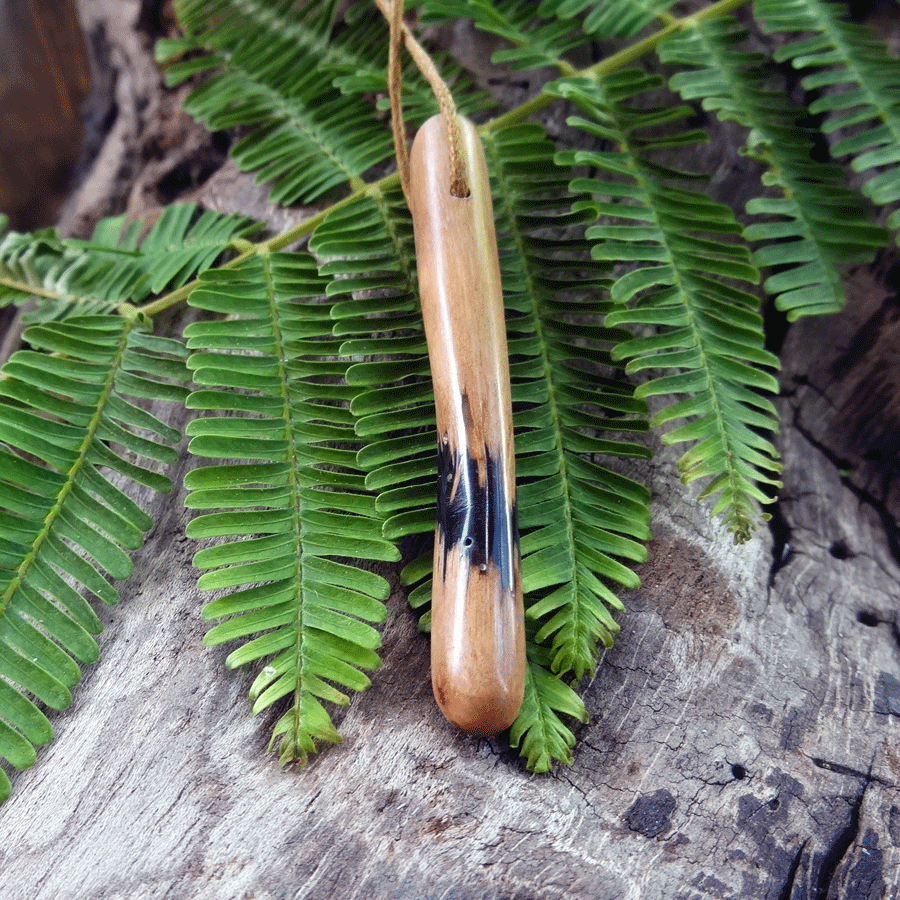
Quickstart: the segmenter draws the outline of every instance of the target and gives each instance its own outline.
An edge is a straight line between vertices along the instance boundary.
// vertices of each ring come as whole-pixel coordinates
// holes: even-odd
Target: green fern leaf
[[[877,39],[868,27],[846,21],[846,5],[815,0],[757,0],[754,10],[768,32],[802,32],[804,37],[786,44],[774,53],[778,61],[789,60],[797,70],[814,69],[812,73],[803,77],[802,84],[807,91],[826,91],[808,107],[812,115],[826,115],[824,129],[827,133],[846,132],[831,148],[836,157],[852,155],[852,168],[860,172],[879,170],[864,184],[863,191],[878,205],[888,205],[900,198],[900,69],[883,42]],[[900,228],[900,211],[894,211],[887,222],[892,229]]]
[[[144,236],[144,223],[139,221],[125,227],[125,215],[100,220],[89,240],[61,239],[52,228],[32,235],[9,234],[0,245],[0,303],[39,301],[37,311],[26,314],[26,320],[45,321],[82,315],[112,312],[123,301],[144,299],[148,294],[181,287],[197,274],[209,268],[235,240],[245,237],[259,226],[240,215],[222,215],[211,211],[199,212],[194,204],[176,204],[166,208]]]
[[[401,191],[374,190],[328,216],[310,240],[310,248],[320,261],[320,272],[333,278],[327,289],[333,300],[334,334],[345,338],[340,351],[350,362],[346,378],[357,392],[349,406],[355,418],[355,431],[363,442],[356,459],[366,474],[366,487],[377,495],[376,508],[384,518],[384,536],[396,541],[410,535],[430,533],[435,522],[436,430],[428,357],[417,294],[415,254],[411,218]],[[414,605],[421,591],[409,597]]]
[[[240,170],[255,172],[258,183],[272,182],[271,199],[276,203],[309,202],[341,185],[359,185],[360,175],[391,156],[391,138],[362,101],[347,98],[323,88],[315,57],[307,56],[287,38],[276,39],[250,31],[228,54],[215,54],[207,59],[214,73],[185,99],[184,109],[212,130],[246,125],[249,130],[229,151]]]
[[[14,304],[19,306],[35,302],[38,312],[31,315],[35,318],[56,315],[58,310],[63,310],[65,314],[79,313],[88,314],[111,311],[114,304],[103,298],[86,297],[66,291],[59,283],[72,263],[72,256],[55,230],[51,228],[38,231],[32,234],[7,233],[0,244],[0,306]]]
[[[287,708],[272,731],[282,762],[305,761],[318,742],[340,740],[322,701],[346,705],[350,700],[340,688],[363,690],[370,682],[363,670],[377,669],[380,636],[370,623],[383,622],[388,585],[384,579],[358,566],[368,561],[399,559],[395,546],[380,537],[381,522],[355,461],[358,444],[347,404],[353,393],[341,380],[347,364],[336,357],[339,342],[331,337],[330,304],[323,299],[325,285],[308,253],[265,255],[234,269],[208,273],[190,296],[191,305],[232,318],[191,324],[186,330],[197,391],[190,396],[187,406],[207,413],[189,424],[191,454],[217,462],[191,471],[186,478],[189,508],[209,511],[190,522],[187,535],[197,539],[226,537],[228,541],[197,551],[194,566],[207,571],[198,579],[201,589],[227,591],[204,607],[205,618],[225,619],[206,633],[207,645],[241,641],[226,659],[231,668],[265,659],[250,692],[257,713],[286,698]]]
[[[386,92],[386,24],[371,10],[347,32],[352,42],[332,34],[333,3],[311,3],[299,12],[295,3],[266,4],[247,0],[193,2],[179,3],[179,19],[190,32],[189,37],[158,45],[157,60],[167,63],[167,83],[176,84],[203,71],[207,79],[185,99],[184,108],[212,130],[244,125],[247,131],[230,152],[240,170],[255,172],[258,183],[272,182],[271,200],[278,203],[309,202],[340,186],[361,186],[360,176],[392,156],[392,141],[378,110],[360,97],[367,92]],[[431,90],[409,62],[404,98],[411,122],[422,121],[437,110]],[[462,110],[486,106],[486,95],[474,91]],[[174,62],[187,51],[194,51],[185,62]]]
[[[180,0],[176,4],[180,23],[187,33],[185,37],[160,41],[157,45],[157,61],[166,66],[167,76],[173,84],[217,65],[238,47],[248,34],[266,35],[269,40],[287,42],[300,55],[311,60],[324,89],[335,87],[345,96],[378,95],[377,110],[390,109],[387,94],[387,24],[371,3],[359,2],[342,5],[339,18],[335,0],[313,0],[302,5],[289,0]],[[417,126],[439,110],[431,89],[410,58],[402,62],[404,119]],[[489,96],[477,88],[459,64],[444,54],[435,54],[433,59],[444,79],[458,96],[458,107],[464,114],[494,105]],[[337,27],[346,23],[350,28]]]
[[[65,244],[83,252],[77,262],[68,271],[68,279],[74,289],[80,292],[107,298],[127,298],[138,302],[149,295],[180,288],[198,274],[209,269],[234,241],[244,238],[261,227],[242,215],[224,215],[211,211],[200,211],[195,204],[174,204],[166,207],[144,235],[145,225],[141,220],[126,227],[125,216],[119,216],[101,220],[88,241],[70,240]]]
[[[111,605],[120,595],[107,578],[126,579],[133,571],[128,551],[138,549],[153,521],[116,483],[123,478],[165,493],[171,485],[154,464],[171,465],[177,457],[172,446],[181,434],[163,423],[139,401],[185,399],[184,347],[176,341],[149,335],[138,317],[90,316],[30,327],[23,336],[32,349],[17,351],[4,366],[0,386],[0,737],[0,754],[17,769],[35,761],[34,747],[48,742],[53,734],[40,705],[64,710],[81,675],[80,665],[98,658],[93,637],[102,627],[82,591]],[[5,797],[11,788],[7,775],[0,770],[0,796]]]
[[[887,231],[869,223],[869,208],[860,197],[840,183],[844,174],[839,167],[812,162],[813,133],[798,123],[804,111],[794,106],[784,92],[767,88],[766,56],[737,50],[748,34],[731,17],[696,25],[666,40],[659,48],[660,59],[692,67],[671,77],[670,86],[688,100],[701,99],[705,109],[714,110],[720,119],[737,122],[751,132],[745,153],[761,161],[767,168],[765,183],[780,190],[781,197],[759,197],[747,203],[747,212],[768,217],[744,230],[746,239],[767,242],[753,254],[755,264],[779,268],[763,285],[792,322],[802,316],[838,312],[846,299],[838,265],[851,262],[868,263],[888,238]]]
[[[570,212],[572,200],[567,191],[572,171],[554,165],[554,146],[537,126],[521,125],[487,135],[486,147],[499,204],[497,224],[508,316],[516,426],[523,585],[527,596],[527,617],[542,624],[534,640],[552,644],[552,671],[581,677],[596,665],[598,641],[609,647],[618,627],[609,611],[623,608],[606,581],[636,588],[639,580],[620,560],[643,561],[649,516],[647,490],[598,464],[599,458],[648,457],[646,447],[621,440],[620,434],[646,431],[645,404],[632,396],[632,387],[617,378],[609,350],[629,333],[600,327],[598,304],[590,292],[607,285],[605,263],[587,264],[590,243],[567,233],[585,220],[583,214]],[[567,232],[547,233],[550,225]]]
[[[671,145],[673,139],[659,134],[658,127],[687,114],[682,109],[629,106],[629,99],[659,86],[659,80],[632,69],[601,80],[587,77],[560,80],[550,90],[576,103],[591,118],[573,117],[567,121],[585,132],[615,142],[617,150],[563,152],[559,157],[572,164],[594,166],[603,175],[595,179],[576,179],[572,187],[592,191],[599,199],[577,204],[578,209],[592,208],[599,222],[586,232],[595,241],[594,258],[644,263],[621,274],[610,291],[619,308],[607,315],[606,324],[661,327],[661,332],[628,340],[616,347],[614,358],[630,360],[625,369],[631,374],[650,368],[674,371],[640,386],[636,396],[688,395],[656,413],[650,424],[661,425],[686,418],[690,421],[663,436],[667,443],[689,442],[693,445],[680,460],[683,481],[708,480],[703,496],[719,495],[712,514],[721,514],[738,542],[748,538],[757,517],[756,505],[771,499],[759,485],[776,485],[779,468],[774,447],[764,434],[777,428],[774,407],[764,394],[777,392],[777,382],[768,370],[777,368],[777,359],[763,349],[762,323],[756,298],[728,282],[754,282],[758,278],[745,247],[722,239],[741,232],[730,209],[672,183],[683,176],[652,161],[647,154]]]

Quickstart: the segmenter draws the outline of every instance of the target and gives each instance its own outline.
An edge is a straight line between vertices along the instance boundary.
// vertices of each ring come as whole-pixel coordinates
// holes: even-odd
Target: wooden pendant
[[[421,302],[434,386],[438,435],[438,504],[432,601],[431,661],[434,696],[447,720],[472,735],[492,735],[510,726],[522,702],[525,672],[524,620],[516,512],[513,436],[508,359],[501,284],[489,180],[481,142],[472,124],[461,118],[462,146],[470,184],[470,196],[457,198],[450,193],[450,167],[445,118],[439,114],[423,124],[414,141],[410,161],[410,191]]]

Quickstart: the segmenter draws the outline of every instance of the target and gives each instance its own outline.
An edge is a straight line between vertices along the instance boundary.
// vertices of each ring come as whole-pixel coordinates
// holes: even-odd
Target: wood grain
[[[411,152],[411,196],[420,294],[435,394],[438,435],[438,507],[432,600],[432,681],[436,701],[449,721],[471,734],[492,735],[511,725],[522,703],[525,668],[524,622],[516,516],[513,435],[504,311],[489,178],[479,137],[470,122],[462,120],[463,150],[469,174],[470,195],[458,198],[451,193],[449,157],[445,120],[440,114],[427,121],[418,132]]]

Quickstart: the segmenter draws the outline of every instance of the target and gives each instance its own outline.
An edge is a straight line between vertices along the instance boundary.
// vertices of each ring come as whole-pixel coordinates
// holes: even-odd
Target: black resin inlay
[[[438,527],[443,538],[444,568],[443,576],[446,577],[447,558],[452,551],[465,555],[469,566],[486,573],[492,565],[499,571],[503,590],[511,592],[515,590],[515,564],[518,551],[518,533],[515,499],[507,497],[504,483],[502,463],[485,448],[485,460],[480,474],[478,460],[451,447],[447,441],[441,441],[438,450]]]

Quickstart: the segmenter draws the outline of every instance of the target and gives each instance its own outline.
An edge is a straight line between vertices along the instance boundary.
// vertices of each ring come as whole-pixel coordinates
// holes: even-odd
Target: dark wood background
[[[574,765],[535,777],[496,740],[471,740],[449,729],[431,700],[427,646],[396,582],[384,635],[383,667],[342,716],[343,744],[318,754],[306,771],[280,770],[266,746],[271,719],[252,719],[246,694],[252,676],[223,668],[227,648],[206,649],[181,493],[146,500],[157,521],[118,608],[103,611],[102,661],[88,669],[70,710],[54,718],[57,737],[34,768],[16,777],[13,797],[0,808],[0,895],[13,900],[176,898],[487,900],[722,900],[896,900],[900,895],[900,553],[897,447],[900,440],[898,254],[891,248],[871,267],[849,271],[850,300],[843,314],[787,326],[774,315],[769,324],[783,363],[779,445],[785,461],[784,485],[770,528],[739,549],[678,482],[673,451],[657,445],[653,464],[633,470],[654,489],[653,539],[641,589],[627,596],[621,635],[583,691],[592,721],[579,730]],[[152,40],[170,24],[166,8],[148,0],[80,0],[78,5],[94,67],[85,156],[59,222],[67,233],[84,234],[98,217],[125,209],[138,216],[179,197],[256,215],[280,230],[306,213],[271,209],[262,190],[225,160],[226,137],[208,135],[179,112],[179,94],[165,91],[151,57]],[[490,50],[482,38],[457,29],[443,35],[459,55],[478,61],[484,82],[512,104],[533,88],[484,64]],[[744,189],[736,150],[742,136],[720,127],[708,151],[718,191],[731,198]],[[175,334],[186,320],[178,312],[159,326]],[[561,129],[560,112],[549,112],[548,128]]]

